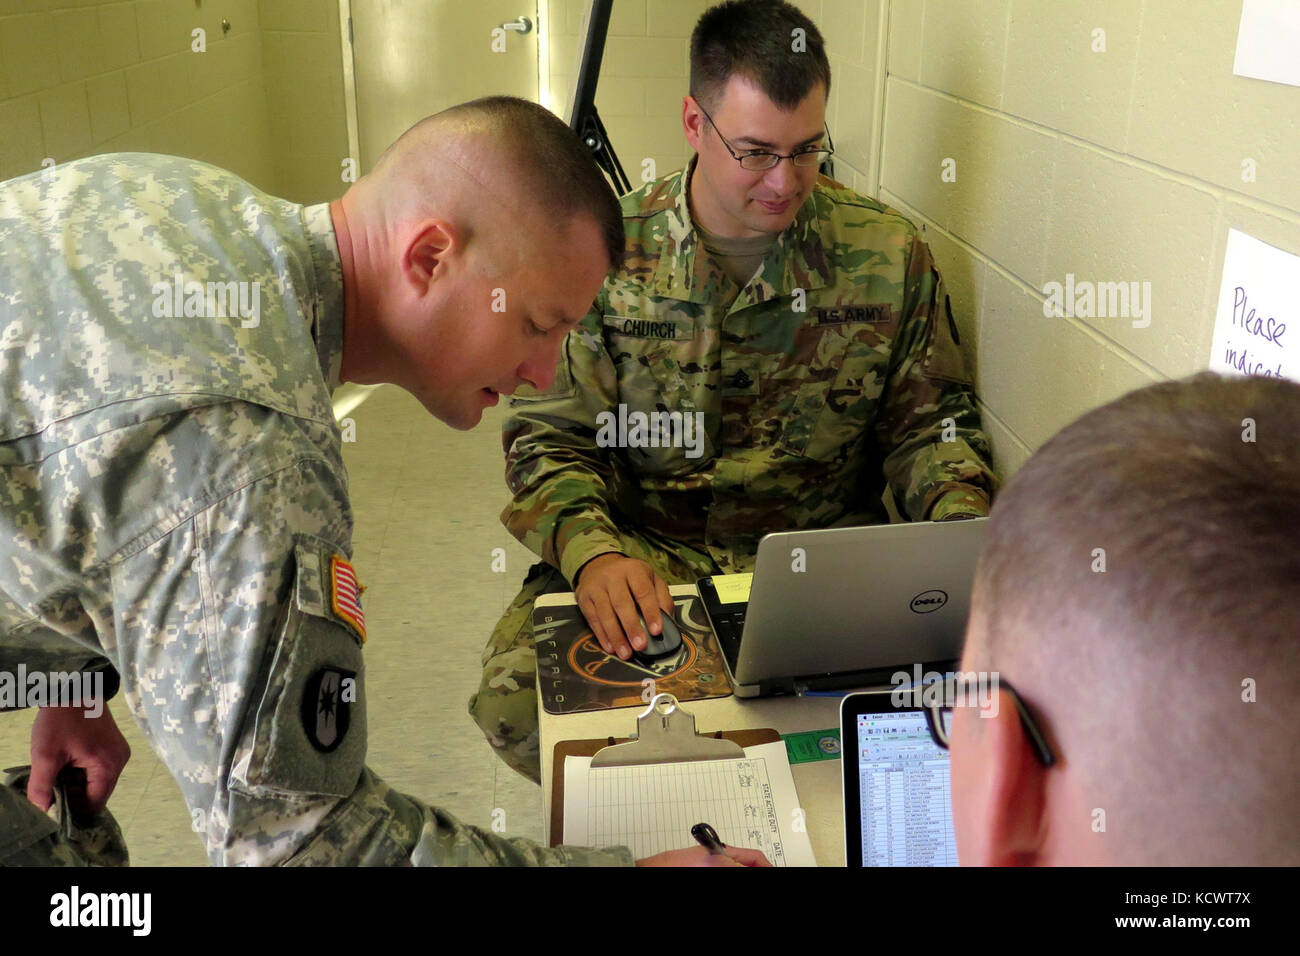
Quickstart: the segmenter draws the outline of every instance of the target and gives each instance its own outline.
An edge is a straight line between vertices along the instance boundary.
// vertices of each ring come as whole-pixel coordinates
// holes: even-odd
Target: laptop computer
[[[893,673],[918,663],[932,669],[947,670],[960,656],[979,546],[988,518],[909,523],[768,534],[760,542],[753,574],[712,576],[697,582],[702,603],[719,642],[735,693],[744,698],[890,683]]]
[[[924,712],[909,693],[899,702],[890,691],[849,694],[841,704],[841,749],[847,866],[954,866],[958,864],[951,809],[951,792],[948,752],[937,746],[930,735]]]

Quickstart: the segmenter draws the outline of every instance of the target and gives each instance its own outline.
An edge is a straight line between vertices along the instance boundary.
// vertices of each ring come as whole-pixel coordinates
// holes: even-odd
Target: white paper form
[[[1263,242],[1235,229],[1229,229],[1209,365],[1209,370],[1218,372],[1275,376],[1300,381],[1300,277],[1300,257]]]
[[[635,859],[698,845],[689,832],[696,823],[709,822],[726,845],[761,850],[775,866],[816,866],[807,832],[794,830],[799,803],[783,741],[746,747],[743,758],[591,769],[591,757],[568,756],[565,762],[563,842],[576,846],[630,846]]]
[[[1300,86],[1300,59],[1295,52],[1300,44],[1300,5],[1293,0],[1243,0],[1233,71],[1237,75],[1291,85]]]

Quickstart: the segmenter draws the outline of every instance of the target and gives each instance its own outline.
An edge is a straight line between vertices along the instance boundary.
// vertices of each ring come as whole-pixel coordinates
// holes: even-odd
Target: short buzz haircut
[[[379,171],[391,157],[400,153],[403,141],[427,135],[441,124],[463,123],[490,131],[494,148],[509,158],[519,178],[519,193],[536,201],[542,210],[557,221],[566,223],[584,214],[596,222],[613,270],[621,264],[626,246],[622,212],[616,197],[589,149],[563,121],[541,105],[517,97],[498,95],[471,100],[425,118],[410,128],[381,155],[374,168]]]
[[[730,77],[739,74],[752,82],[781,109],[791,111],[820,84],[829,96],[831,77],[822,36],[811,20],[797,8],[782,0],[730,0],[708,9],[696,24],[690,42],[690,94],[707,109],[715,109]]]
[[[994,504],[979,561],[963,668],[1003,672],[1045,717],[1045,729],[1091,807],[1106,807],[1113,836],[1104,847],[1108,862],[1124,865],[1297,865],[1300,857],[1300,704],[1292,689],[1300,677],[1300,483],[1300,384],[1277,378],[1202,375],[1148,386],[1088,413],[1047,441],[1009,481]]]
[[[1294,641],[1300,633],[1300,614],[1295,598],[1300,566],[1300,384],[1276,378],[1202,375],[1139,389],[1081,417],[1047,442],[1008,483],[995,504],[976,579],[989,614],[990,652],[995,656],[1000,617],[1037,617],[1040,624],[1057,612],[1098,619],[1105,628],[1141,631],[1151,643],[1167,639],[1169,651],[1201,638],[1222,644],[1250,640]]]

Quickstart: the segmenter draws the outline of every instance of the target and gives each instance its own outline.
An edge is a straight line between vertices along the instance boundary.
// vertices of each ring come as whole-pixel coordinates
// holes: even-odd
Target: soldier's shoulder
[[[626,276],[651,267],[666,250],[665,245],[675,236],[679,238],[691,229],[689,223],[683,223],[677,212],[684,183],[685,170],[680,170],[664,178],[652,181],[626,194],[620,199],[626,240],[626,253],[620,275]]]
[[[678,195],[682,186],[682,178],[685,170],[678,170],[668,176],[651,181],[623,195],[619,200],[625,221],[649,219],[676,207]]]
[[[901,212],[877,200],[862,194],[844,184],[825,176],[820,176],[814,189],[812,198],[819,218],[822,222],[843,227],[860,227],[869,225],[895,230],[908,240],[918,235],[919,231],[914,223]]]

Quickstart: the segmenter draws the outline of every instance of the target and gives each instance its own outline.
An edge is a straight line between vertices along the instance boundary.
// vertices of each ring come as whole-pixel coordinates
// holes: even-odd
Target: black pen
[[[693,838],[708,850],[711,855],[721,855],[732,858],[710,824],[702,822],[693,826],[690,831]]]

